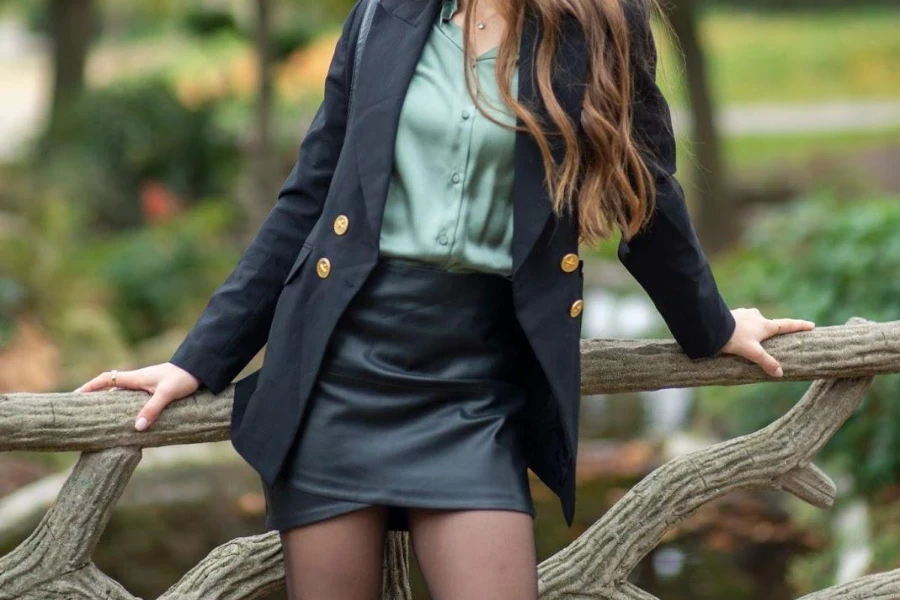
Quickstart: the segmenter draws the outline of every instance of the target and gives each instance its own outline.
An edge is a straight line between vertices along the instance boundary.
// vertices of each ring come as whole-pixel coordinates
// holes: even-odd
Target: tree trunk
[[[61,115],[79,96],[84,88],[86,62],[95,27],[93,0],[50,0],[49,6],[50,18],[50,33],[53,43],[53,63],[54,67],[50,123],[52,127],[59,122]]]
[[[714,103],[708,81],[706,59],[699,39],[697,5],[696,0],[676,0],[667,7],[667,14],[684,53],[692,128],[692,146],[698,163],[690,178],[695,184],[697,201],[696,220],[697,230],[705,251],[711,255],[727,246],[735,237],[737,230],[733,204],[726,189],[720,139],[714,117]]]
[[[251,223],[247,230],[253,235],[265,217],[277,192],[274,177],[274,161],[272,145],[272,130],[271,126],[273,95],[271,33],[271,0],[256,0],[257,17],[256,22],[255,39],[258,61],[258,84],[255,111],[255,133],[252,144],[250,193],[246,205]]]

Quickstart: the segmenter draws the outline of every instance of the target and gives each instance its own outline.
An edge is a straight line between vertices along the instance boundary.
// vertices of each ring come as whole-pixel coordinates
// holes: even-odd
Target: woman
[[[153,395],[137,416],[136,428],[146,430],[168,404],[203,387],[219,394],[266,343],[264,367],[236,384],[231,429],[233,445],[261,475],[267,506],[266,525],[281,532],[289,593],[297,600],[380,598],[383,536],[387,529],[408,529],[431,595],[442,600],[484,598],[518,600],[537,597],[529,467],[559,496],[568,525],[573,518],[580,373],[579,346],[583,282],[578,248],[622,231],[618,257],[648,293],[690,360],[728,353],[754,361],[775,378],[783,371],[759,343],[775,334],[812,329],[811,321],[764,318],[756,309],[727,309],[690,222],[675,172],[675,146],[667,104],[655,83],[656,55],[646,0],[383,0],[377,5],[355,81],[353,111],[347,103],[362,2],[353,8],[344,25],[326,80],[325,97],[300,148],[299,158],[257,236],[169,362],[131,371],[102,373],[78,390],[143,389]]]

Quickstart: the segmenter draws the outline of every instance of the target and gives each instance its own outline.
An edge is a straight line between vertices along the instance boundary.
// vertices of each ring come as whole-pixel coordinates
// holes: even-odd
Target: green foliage
[[[881,573],[896,569],[900,561],[900,505],[896,501],[896,487],[882,499],[868,505],[868,517],[870,521],[867,534],[871,541],[866,547],[871,551],[871,560],[866,568],[868,573]],[[810,593],[836,583],[835,578],[841,555],[845,550],[838,544],[831,544],[817,552],[797,558],[790,563],[789,580],[798,595]],[[847,541],[852,544],[858,541],[853,538],[854,533],[847,533],[851,537]]]
[[[799,557],[792,561],[788,573],[790,584],[797,594],[807,594],[835,584],[834,577],[839,565],[839,550],[834,547],[829,547],[820,551],[805,556]]]
[[[112,364],[134,364],[132,352],[140,350],[144,342],[151,344],[193,321],[236,262],[237,252],[232,234],[241,227],[239,207],[234,201],[216,198],[205,200],[179,215],[149,226],[110,234],[90,226],[90,211],[79,196],[72,194],[69,180],[35,179],[21,169],[6,167],[0,173],[0,214],[16,215],[0,236],[0,264],[4,269],[0,282],[0,338],[8,328],[14,315],[24,314],[35,319],[58,344],[67,373],[81,380]]]
[[[706,4],[714,6],[729,6],[747,9],[776,10],[785,10],[789,11],[800,10],[806,10],[817,11],[825,9],[857,9],[863,7],[895,7],[894,0],[707,0]]]
[[[111,292],[109,309],[118,323],[127,342],[136,343],[185,322],[185,315],[197,312],[196,303],[206,300],[236,260],[233,252],[225,246],[223,234],[235,223],[237,215],[230,203],[211,202],[202,204],[186,215],[162,225],[129,232],[94,247],[81,264],[97,273]]]
[[[900,559],[900,503],[896,503],[896,488],[892,497],[886,497],[883,502],[870,507],[870,516],[872,523],[872,563],[869,567],[870,573],[885,572],[896,568]]]
[[[15,326],[14,315],[16,310],[20,305],[25,292],[20,285],[10,277],[0,276],[0,348],[9,342],[15,331]]]
[[[42,171],[40,176],[66,180],[74,185],[70,192],[87,205],[95,226],[118,228],[138,225],[142,220],[139,199],[142,186],[151,181],[161,182],[187,204],[203,197],[228,192],[233,186],[239,158],[238,143],[215,122],[215,104],[193,109],[183,106],[169,86],[158,80],[142,80],[132,84],[87,91],[70,113],[39,142],[35,166]]]
[[[0,210],[14,216],[15,222],[0,237],[0,262],[3,266],[4,276],[12,280],[22,293],[17,303],[19,310],[53,319],[65,310],[80,283],[87,284],[92,274],[78,272],[72,263],[74,252],[84,240],[81,236],[84,226],[84,208],[70,192],[67,182],[50,178],[34,179],[20,169],[6,168],[0,176]]]
[[[302,19],[298,19],[293,21],[291,26],[277,29],[273,34],[271,43],[272,55],[274,61],[279,62],[285,59],[297,50],[302,49],[309,45],[319,32],[321,27],[315,24],[312,24]]]
[[[219,10],[202,9],[198,7],[193,7],[188,10],[184,16],[184,26],[191,33],[198,36],[210,36],[222,33],[234,33],[238,32],[238,25],[233,16],[230,12]]]
[[[721,290],[731,307],[754,306],[770,317],[788,316],[813,320],[819,326],[844,324],[852,315],[878,321],[900,320],[900,277],[900,197],[888,197],[842,201],[827,191],[767,214],[746,233],[743,247],[717,263],[715,271]],[[824,449],[823,456],[845,466],[854,477],[861,493],[871,495],[900,479],[900,426],[900,375],[877,376],[859,411],[849,419]],[[718,418],[732,437],[763,427],[789,409],[809,386],[804,382],[770,382],[754,385],[700,390],[701,412]]]

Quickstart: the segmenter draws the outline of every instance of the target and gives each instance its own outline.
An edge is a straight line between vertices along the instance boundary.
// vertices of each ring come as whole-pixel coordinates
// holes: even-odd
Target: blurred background
[[[253,236],[288,172],[316,106],[341,24],[353,0],[0,0],[0,392],[64,392],[109,368],[135,368],[167,360]],[[659,82],[671,104],[679,141],[679,178],[723,294],[731,307],[756,306],[768,316],[792,316],[834,326],[854,315],[880,321],[900,319],[900,9],[896,3],[853,0],[672,0],[666,10],[679,44],[657,26],[661,62]],[[839,500],[832,510],[816,511],[775,492],[734,494],[705,507],[676,528],[632,575],[641,587],[666,600],[787,599],[873,571],[900,567],[900,376],[877,377],[861,409],[829,443],[819,462],[839,482]],[[583,398],[577,522],[567,530],[556,498],[534,478],[540,559],[556,552],[598,519],[630,486],[672,456],[760,428],[787,410],[808,387],[803,382],[762,384]],[[147,449],[94,556],[98,565],[137,596],[156,597],[217,545],[237,536],[262,532],[265,504],[256,475],[226,443]],[[670,337],[652,304],[615,258],[616,237],[596,251],[586,251],[584,337]],[[77,453],[0,453],[0,554],[24,539],[44,513]],[[427,598],[416,573],[417,597]],[[244,372],[258,368],[261,354]]]

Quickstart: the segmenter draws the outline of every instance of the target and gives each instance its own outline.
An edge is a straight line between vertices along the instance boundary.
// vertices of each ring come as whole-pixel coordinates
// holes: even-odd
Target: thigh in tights
[[[287,593],[290,600],[381,600],[382,572],[384,555],[386,507],[375,505],[313,523],[281,531]]]
[[[445,510],[410,508],[408,513],[412,546],[432,600],[538,600],[536,553],[534,542],[533,519],[529,513],[510,510]],[[288,595],[290,600],[381,600],[387,507],[375,505],[310,524],[281,531]]]
[[[534,539],[533,518],[529,513],[512,510],[439,510],[410,508],[409,515],[411,542],[432,600],[538,600],[536,553]]]

